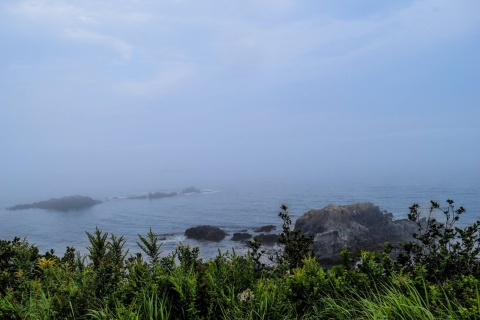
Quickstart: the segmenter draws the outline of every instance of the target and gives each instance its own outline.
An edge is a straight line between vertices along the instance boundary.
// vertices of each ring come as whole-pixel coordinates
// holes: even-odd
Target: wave
[[[180,193],[177,195],[182,196],[187,196],[201,194],[210,194],[217,193],[220,191],[218,190],[204,189],[199,192],[184,193]]]
[[[178,234],[174,235],[168,236],[163,239],[159,240],[159,241],[164,243],[167,244],[174,244],[185,241],[188,238],[183,234]],[[161,237],[160,235],[159,238]]]

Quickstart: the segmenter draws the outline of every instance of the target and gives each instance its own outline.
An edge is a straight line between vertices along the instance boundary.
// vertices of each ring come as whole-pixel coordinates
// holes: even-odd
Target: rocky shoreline
[[[312,209],[297,219],[294,228],[302,230],[305,234],[314,236],[313,250],[320,263],[325,266],[331,266],[341,262],[340,252],[345,247],[352,252],[359,250],[382,250],[385,241],[389,241],[392,245],[396,245],[400,242],[410,241],[414,240],[412,234],[417,231],[417,226],[411,221],[407,219],[394,220],[391,213],[380,211],[379,207],[369,203],[358,203],[350,205],[330,205],[322,209],[316,210]],[[272,225],[253,228],[254,235],[243,230],[245,232],[235,232],[230,240],[246,243],[254,238],[261,240],[263,245],[274,246],[277,242],[279,234],[270,232],[277,229]],[[205,225],[187,229],[184,236],[196,240],[221,242],[228,234],[223,230],[214,226]]]
[[[329,205],[321,209],[311,209],[296,220],[295,227],[307,235],[314,235],[313,250],[319,261],[326,266],[338,264],[341,260],[340,253],[342,249],[346,247],[349,251],[364,250],[381,250],[385,241],[390,242],[394,246],[401,242],[414,240],[412,234],[417,231],[417,227],[414,223],[407,219],[394,220],[391,213],[380,211],[379,207],[371,203],[358,203],[349,205]],[[201,225],[185,229],[184,236],[188,239],[203,241],[220,242],[226,240],[238,243],[246,247],[247,243],[255,238],[260,239],[263,245],[272,247],[276,245],[279,235],[275,225],[266,225],[252,228],[248,230],[235,230],[232,235],[216,226],[206,225]],[[49,200],[13,206],[5,209],[12,211],[35,208],[59,211],[81,210],[102,203],[102,201],[83,196],[71,196],[58,199],[54,198]],[[145,195],[130,197],[125,199],[158,199],[202,192],[194,187],[185,188],[181,193],[168,193],[156,192]],[[160,240],[165,241],[170,237],[162,236]]]

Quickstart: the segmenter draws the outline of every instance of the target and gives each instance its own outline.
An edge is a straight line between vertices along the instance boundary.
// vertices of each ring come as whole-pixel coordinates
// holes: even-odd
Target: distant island
[[[156,192],[154,193],[150,193],[147,195],[142,195],[129,197],[126,199],[157,199],[169,197],[173,197],[179,195],[175,192],[169,193]]]
[[[77,196],[70,196],[59,198],[53,198],[49,200],[31,203],[32,204],[21,204],[10,207],[5,209],[13,211],[18,210],[29,209],[33,208],[54,210],[59,211],[63,211],[76,210],[86,208],[102,203],[102,201],[93,199],[91,197],[83,196],[75,195]]]
[[[185,188],[182,192],[182,194],[193,193],[201,193],[202,191],[193,186]]]
[[[49,200],[41,201],[28,204],[20,204],[5,209],[13,211],[17,210],[32,209],[32,208],[62,211],[77,210],[87,208],[102,203],[102,201],[93,199],[90,197],[77,195],[75,196],[68,196],[60,198],[53,198]],[[155,192],[142,195],[138,195],[127,197],[125,199],[158,199],[178,196],[181,194],[200,193],[203,191],[192,186],[184,189],[181,193],[173,192],[169,193]],[[118,197],[114,197],[113,199],[118,199]]]
[[[181,193],[174,192],[168,193],[157,192],[141,195],[139,195],[127,197],[127,199],[158,199],[170,197],[174,197],[180,195],[194,193],[202,193],[202,190],[199,189],[193,186],[192,186],[184,189],[183,189]]]

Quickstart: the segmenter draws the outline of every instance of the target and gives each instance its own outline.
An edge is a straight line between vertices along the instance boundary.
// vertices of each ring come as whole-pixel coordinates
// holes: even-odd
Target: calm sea
[[[431,199],[444,204],[446,199],[453,199],[457,206],[463,206],[468,210],[460,220],[460,225],[464,225],[480,218],[480,182],[478,178],[464,177],[448,180],[436,179],[412,180],[404,181],[400,179],[364,179],[360,181],[324,182],[309,183],[300,181],[249,183],[244,182],[196,186],[208,192],[154,200],[128,200],[121,197],[153,191],[182,191],[167,188],[154,190],[133,190],[129,193],[118,193],[113,190],[84,194],[104,201],[104,203],[85,210],[65,212],[34,209],[15,211],[8,211],[3,208],[17,204],[45,200],[49,197],[37,198],[33,195],[0,195],[0,239],[11,239],[15,236],[26,237],[29,241],[38,245],[42,252],[54,248],[57,254],[63,254],[66,246],[72,246],[84,253],[88,243],[85,231],[94,232],[96,225],[103,231],[126,237],[126,247],[133,252],[139,251],[136,242],[139,234],[145,235],[151,227],[155,233],[166,237],[163,246],[164,254],[173,250],[178,242],[198,244],[204,257],[213,257],[219,248],[223,251],[233,248],[241,252],[245,249],[244,245],[226,239],[219,243],[188,241],[182,233],[189,227],[207,224],[217,226],[231,234],[244,230],[251,232],[253,228],[268,224],[274,224],[280,227],[281,223],[277,215],[281,204],[287,204],[291,215],[294,220],[310,209],[323,207],[329,204],[350,204],[358,202],[371,202],[385,210],[393,213],[396,218],[405,218],[409,208],[414,202],[426,207]]]

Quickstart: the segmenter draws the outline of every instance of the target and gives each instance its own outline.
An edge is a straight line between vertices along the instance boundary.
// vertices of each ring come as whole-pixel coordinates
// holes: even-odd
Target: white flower
[[[238,294],[238,299],[239,297],[240,301],[245,302],[249,300],[255,299],[254,298],[254,294],[252,290],[251,289],[247,289],[241,293]]]

